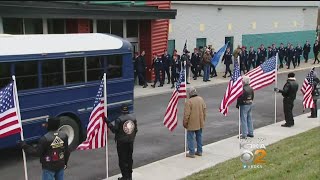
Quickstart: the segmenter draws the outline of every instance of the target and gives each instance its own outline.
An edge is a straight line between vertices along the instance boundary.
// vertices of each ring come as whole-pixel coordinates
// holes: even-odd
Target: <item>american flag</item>
[[[87,130],[87,137],[86,141],[85,141],[77,147],[77,149],[82,150],[95,149],[103,147],[106,145],[106,134],[107,126],[104,120],[105,113],[104,106],[103,94],[104,86],[104,81],[102,80],[97,94],[95,100],[94,104],[94,108],[90,116],[88,125]]]
[[[314,67],[308,74],[304,81],[302,86],[301,91],[302,92],[304,97],[303,98],[303,105],[304,109],[309,108],[314,108],[315,106],[315,104],[312,97],[314,77]]]
[[[277,56],[273,56],[258,67],[252,70],[245,74],[247,76],[250,78],[250,85],[253,89],[254,90],[258,90],[271,84],[275,81],[276,73],[276,64]]]
[[[1,138],[15,134],[20,133],[22,128],[21,129],[21,124],[19,121],[17,111],[18,111],[15,105],[14,83],[12,81],[10,84],[0,90],[0,138]]]
[[[238,61],[234,61],[234,71],[230,81],[226,90],[226,92],[220,106],[219,111],[226,116],[228,112],[228,108],[230,104],[236,100],[243,92],[243,86],[242,79],[240,71],[240,69]]]
[[[178,121],[177,116],[177,110],[178,102],[179,98],[187,98],[186,91],[185,73],[185,69],[183,69],[180,73],[180,75],[178,80],[176,84],[176,87],[174,91],[167,107],[164,119],[164,125],[171,131],[173,131],[177,125]]]

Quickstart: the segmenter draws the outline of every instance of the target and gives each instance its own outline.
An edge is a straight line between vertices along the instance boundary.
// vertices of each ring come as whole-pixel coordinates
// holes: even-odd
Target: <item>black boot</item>
[[[150,86],[154,88],[155,88],[155,84],[153,85]]]

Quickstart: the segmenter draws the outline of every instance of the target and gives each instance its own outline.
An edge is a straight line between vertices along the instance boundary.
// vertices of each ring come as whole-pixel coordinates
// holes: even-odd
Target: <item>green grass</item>
[[[266,160],[266,164],[260,169],[243,169],[242,164],[239,157],[232,159],[200,172],[192,175],[183,180],[232,180],[238,179],[240,180],[244,179],[247,180],[264,179],[269,180],[273,179],[290,180],[320,180],[320,127],[317,127],[301,134],[288,138],[266,147],[267,155],[264,159]]]

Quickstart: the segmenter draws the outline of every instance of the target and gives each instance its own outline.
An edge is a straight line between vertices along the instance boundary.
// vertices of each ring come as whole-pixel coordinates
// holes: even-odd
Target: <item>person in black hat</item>
[[[115,140],[117,144],[117,150],[119,162],[119,166],[121,171],[122,177],[117,179],[120,180],[132,180],[132,169],[133,161],[132,157],[133,151],[133,147],[136,134],[138,130],[137,127],[137,122],[135,116],[135,114],[131,113],[130,115],[129,111],[128,106],[126,103],[121,106],[121,110],[122,114],[115,120],[115,124],[114,125],[109,121],[105,118],[105,121],[110,129],[115,135]]]
[[[280,126],[285,127],[290,127],[294,125],[294,120],[292,111],[294,106],[294,100],[296,99],[296,95],[298,90],[299,85],[297,83],[295,78],[295,74],[292,72],[288,74],[288,78],[287,82],[284,86],[282,90],[278,89],[279,88],[274,88],[274,92],[275,91],[282,94],[283,98],[283,108],[285,116],[285,119],[286,123]]]
[[[67,164],[69,159],[70,153],[68,145],[68,135],[63,132],[59,132],[58,129],[60,125],[60,119],[52,117],[48,119],[46,125],[48,132],[43,136],[40,139],[37,146],[35,147],[28,145],[23,141],[19,142],[20,147],[24,149],[26,153],[30,154],[34,156],[40,157],[40,162],[42,165],[42,180],[64,180],[64,171],[67,167]]]

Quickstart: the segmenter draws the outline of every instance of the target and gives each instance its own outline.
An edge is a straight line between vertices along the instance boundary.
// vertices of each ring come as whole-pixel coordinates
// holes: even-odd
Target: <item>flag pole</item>
[[[274,97],[275,101],[274,99],[275,103],[275,115],[274,120],[276,125],[277,121],[277,93],[275,90],[274,95]],[[275,71],[276,69],[275,78],[275,86],[276,88],[278,84],[277,83],[277,78],[278,74],[277,76],[278,70],[278,52],[276,55],[276,65],[275,69],[276,67]]]
[[[184,139],[185,142],[184,141],[185,146],[185,156],[187,156],[187,130],[185,127],[185,136],[184,134],[185,138],[185,141]],[[186,66],[186,62],[184,62],[184,67],[185,71],[184,72],[184,76],[185,78],[184,78],[186,82],[186,69],[187,69]],[[187,88],[187,83],[185,82],[186,90]],[[187,102],[187,98],[185,98],[185,104]]]
[[[105,117],[109,117],[107,115],[107,91],[106,84],[107,86],[106,79],[106,74],[105,72],[103,77],[104,85],[104,109]],[[107,132],[106,134],[106,146],[105,144],[106,152],[106,179],[110,178],[109,177],[108,170],[108,134]],[[108,132],[107,129],[105,130]]]
[[[24,141],[24,138],[22,125],[20,111],[18,96],[17,92],[16,79],[14,75],[13,74],[12,78],[14,82],[14,88],[13,86],[14,92],[14,102],[15,106],[17,109],[17,113],[19,124],[20,122],[21,129],[20,133],[21,141]],[[25,151],[22,148],[22,150],[24,165],[25,180],[28,180],[27,166],[26,159]]]
[[[241,121],[240,117],[241,119],[240,112],[241,107],[239,105],[239,110],[238,114],[239,124],[238,122],[239,126],[239,141],[240,151],[241,149],[241,136],[240,138],[241,131],[241,127],[240,129],[241,125]]]

